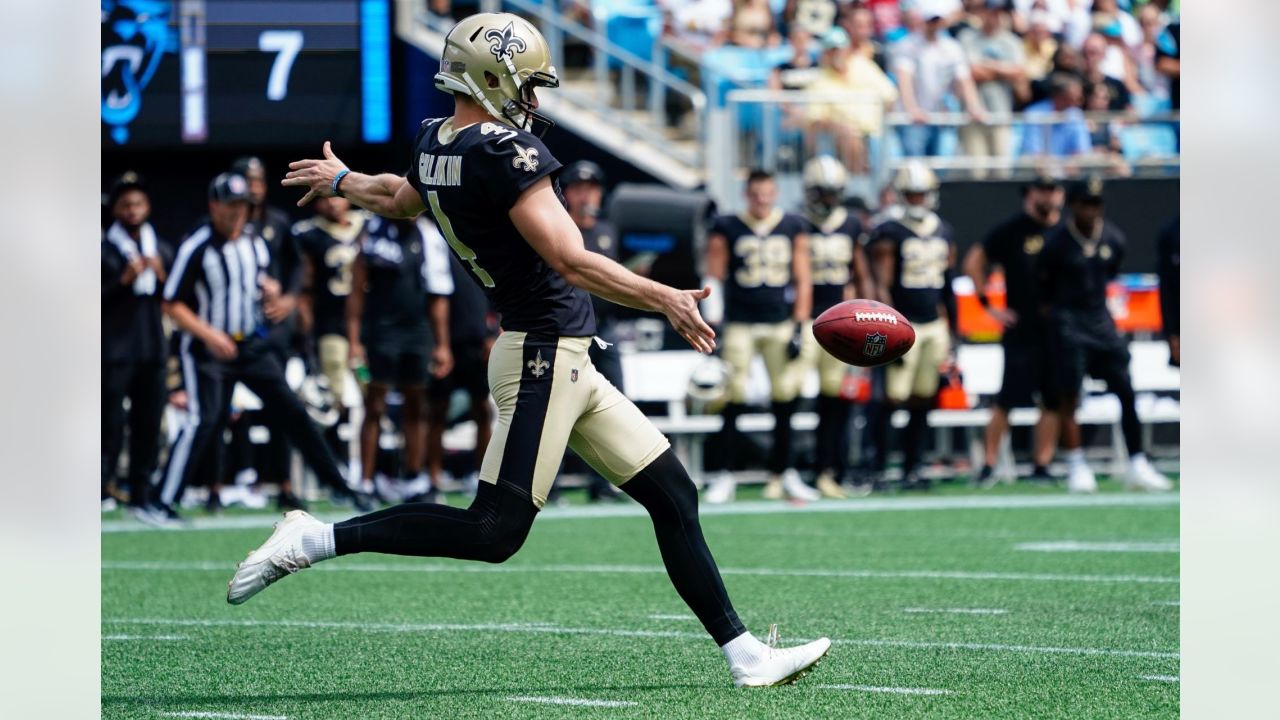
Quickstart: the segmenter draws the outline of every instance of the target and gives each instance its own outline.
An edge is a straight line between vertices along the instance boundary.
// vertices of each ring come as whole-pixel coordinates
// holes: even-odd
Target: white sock
[[[1143,452],[1139,452],[1131,455],[1130,458],[1130,462],[1131,466],[1134,465],[1143,464],[1148,462],[1147,458]]]
[[[745,632],[720,647],[731,667],[752,665],[765,655],[769,647],[757,639],[749,632]]]
[[[334,525],[329,522],[317,528],[310,528],[304,531],[301,538],[302,548],[313,564],[336,556],[334,530]]]
[[[1068,450],[1065,454],[1069,466],[1074,467],[1086,464],[1083,448],[1075,448],[1077,449]]]

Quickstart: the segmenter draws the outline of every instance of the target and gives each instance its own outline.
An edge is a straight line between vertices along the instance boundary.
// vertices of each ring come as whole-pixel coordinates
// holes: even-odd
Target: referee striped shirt
[[[164,289],[164,300],[184,303],[194,311],[200,319],[237,340],[249,337],[264,321],[261,309],[259,284],[271,266],[271,257],[268,245],[261,237],[247,232],[234,239],[222,237],[208,223],[190,234],[180,246]],[[189,346],[190,338],[184,338],[184,346]]]

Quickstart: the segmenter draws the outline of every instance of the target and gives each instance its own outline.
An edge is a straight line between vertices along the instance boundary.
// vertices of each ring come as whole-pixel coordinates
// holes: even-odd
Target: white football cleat
[[[822,496],[819,491],[803,482],[798,472],[794,469],[786,469],[781,476],[783,490],[790,499],[811,502],[820,500]]]
[[[312,561],[303,549],[302,538],[304,531],[325,525],[303,510],[294,510],[285,514],[283,520],[275,524],[273,533],[258,549],[250,552],[246,559],[237,566],[236,572],[228,584],[227,602],[231,604],[241,604],[279,579],[311,566]]]
[[[1088,465],[1083,462],[1070,466],[1066,484],[1069,493],[1095,493],[1098,488],[1095,475]]]
[[[1131,490],[1160,492],[1172,490],[1173,485],[1170,480],[1154,468],[1144,455],[1139,455],[1130,459],[1129,466],[1125,481],[1125,488]]]
[[[736,493],[736,481],[730,472],[725,471],[719,474],[709,483],[703,495],[703,500],[710,504],[723,504],[734,500]]]
[[[824,637],[800,646],[788,648],[780,648],[765,646],[760,656],[748,664],[731,666],[730,671],[736,687],[765,687],[785,685],[793,683],[811,671],[829,651],[832,641]]]

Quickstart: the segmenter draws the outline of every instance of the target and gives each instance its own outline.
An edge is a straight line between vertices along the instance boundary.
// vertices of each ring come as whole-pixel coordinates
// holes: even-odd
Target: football
[[[856,299],[840,303],[823,312],[814,322],[812,331],[819,344],[835,358],[852,365],[864,367],[874,367],[894,361],[909,351],[915,341],[915,330],[900,312],[889,306],[872,300]]]

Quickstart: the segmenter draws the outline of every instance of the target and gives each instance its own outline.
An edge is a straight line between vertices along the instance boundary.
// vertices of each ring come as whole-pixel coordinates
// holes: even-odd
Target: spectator
[[[981,22],[981,29],[964,28],[958,38],[966,53],[979,95],[987,112],[1009,116],[1015,108],[1015,102],[1022,103],[1029,99],[1030,93],[1025,74],[1024,65],[1025,58],[1022,43],[1005,25],[1008,0],[984,0],[979,15]],[[975,124],[960,128],[960,138],[965,154],[974,157],[1009,158],[1012,153],[1012,127],[1004,124]],[[986,177],[986,169],[974,170],[974,177]]]
[[[720,42],[742,47],[760,49],[780,45],[781,38],[776,29],[772,11],[767,0],[735,0],[732,13],[725,28],[720,37]]]
[[[1042,22],[1051,35],[1055,36],[1061,33],[1064,26],[1072,14],[1072,4],[1081,0],[1013,0],[1014,11],[1013,20],[1014,31],[1024,35],[1036,21]]]
[[[1157,100],[1168,100],[1170,96],[1170,79],[1159,71],[1157,65],[1159,53],[1158,48],[1165,33],[1165,23],[1159,10],[1155,5],[1147,4],[1139,8],[1137,16],[1143,31],[1143,41],[1135,51],[1134,58],[1137,78],[1143,93]]]
[[[871,21],[870,13],[862,9],[851,23],[857,26],[861,43],[856,48],[850,46],[850,39],[843,29],[833,28],[824,39],[824,50],[822,58],[822,73],[810,89],[816,92],[845,92],[866,95],[866,99],[847,102],[814,104],[810,109],[808,131],[806,135],[809,156],[817,155],[817,142],[824,133],[834,136],[839,156],[846,167],[857,173],[868,172],[865,138],[881,134],[883,113],[897,98],[897,91],[884,73],[869,56]]]
[[[1130,175],[1130,168],[1123,158],[1119,130],[1122,124],[1116,121],[1087,118],[1086,122],[1089,128],[1092,151],[1100,158],[1108,160],[1107,171],[1114,175]],[[1110,94],[1106,86],[1099,84],[1088,84],[1084,88],[1086,113],[1104,113],[1109,111]]]
[[[659,4],[665,11],[664,33],[695,45],[704,46],[712,44],[731,18],[733,8],[731,0],[660,0]]]
[[[821,37],[836,24],[840,11],[839,3],[835,0],[787,0],[782,16],[789,37],[798,28],[815,37]]]
[[[1141,30],[1133,16],[1119,9],[1116,0],[1093,0],[1092,6],[1085,2],[1078,3],[1064,28],[1064,43],[1080,48],[1090,34],[1094,33],[1099,25],[1109,25],[1112,20],[1118,24],[1119,35],[1126,47],[1136,47],[1141,41]]]
[[[788,60],[773,69],[768,80],[769,87],[776,90],[805,90],[821,75],[821,70],[813,55],[811,48],[813,38],[801,25],[793,25],[790,30],[789,39],[793,54]]]
[[[931,10],[924,18],[925,22],[922,32],[913,34],[901,42],[896,49],[894,69],[900,84],[902,107],[911,117],[912,125],[901,128],[903,151],[906,156],[938,155],[941,128],[928,124],[930,113],[945,112],[944,100],[948,89],[953,88],[960,97],[971,119],[976,122],[985,122],[985,113],[976,91],[964,51],[956,40],[943,32],[945,17]]]
[[[1044,156],[1061,157],[1088,154],[1092,149],[1089,130],[1081,110],[1083,95],[1082,82],[1075,76],[1056,72],[1050,79],[1051,97],[1027,107],[1025,113],[1027,119],[1052,114],[1065,114],[1066,119],[1045,123],[1029,123],[1024,130],[1019,155],[1024,156]]]
[[[104,234],[101,246],[102,287],[102,408],[102,498],[107,501],[109,486],[114,482],[126,423],[123,401],[128,396],[129,463],[128,476],[130,515],[149,524],[163,524],[165,519],[152,513],[149,504],[151,476],[156,468],[161,418],[165,402],[165,361],[167,346],[161,321],[161,292],[173,254],[169,245],[159,238],[149,222],[150,200],[138,176],[131,172],[123,174],[111,187],[108,202],[114,221]]]
[[[1083,49],[1083,59],[1082,78],[1087,84],[1104,85],[1109,95],[1107,109],[1117,113],[1131,108],[1131,94],[1129,88],[1123,80],[1107,73],[1106,66],[1106,58],[1109,52],[1107,39],[1102,35],[1095,33],[1086,40]]]
[[[1053,64],[1053,58],[1058,48],[1058,42],[1053,36],[1050,26],[1050,16],[1044,10],[1036,10],[1030,14],[1023,40],[1024,46],[1024,65],[1026,78],[1032,82],[1043,80],[1049,73]]]
[[[1176,22],[1168,26],[1157,44],[1156,69],[1170,80],[1170,97],[1172,108],[1176,110],[1180,108],[1180,23]]]
[[[1134,0],[1133,4],[1134,8],[1135,14],[1143,8],[1149,6],[1154,7],[1159,13],[1162,25],[1167,25],[1177,21],[1180,15],[1180,0]]]

